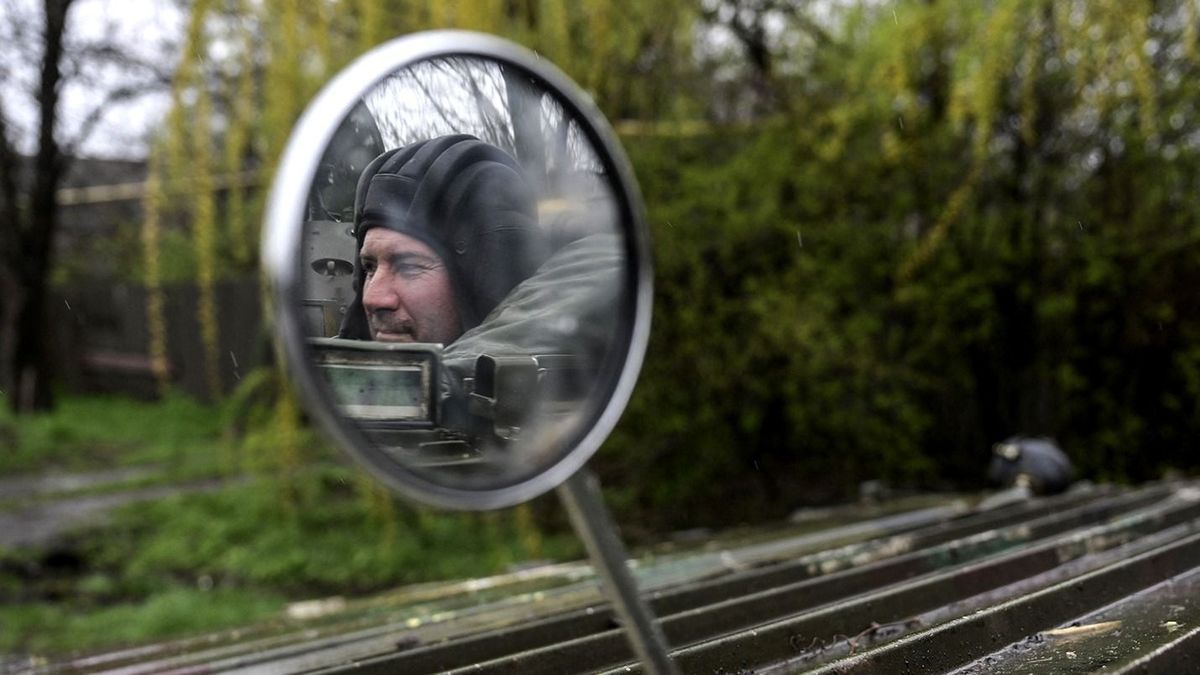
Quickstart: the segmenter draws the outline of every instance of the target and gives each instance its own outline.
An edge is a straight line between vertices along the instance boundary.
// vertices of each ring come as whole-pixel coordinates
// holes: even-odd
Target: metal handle
[[[642,662],[646,672],[652,675],[678,675],[678,671],[668,654],[666,640],[654,616],[639,594],[634,580],[626,564],[628,556],[605,506],[597,478],[586,467],[579,470],[556,489],[566,508],[574,529],[584,542],[604,589],[625,627],[627,636],[636,655]]]

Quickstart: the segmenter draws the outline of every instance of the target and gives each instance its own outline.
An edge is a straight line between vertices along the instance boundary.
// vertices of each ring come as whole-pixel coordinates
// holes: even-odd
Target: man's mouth
[[[415,329],[410,323],[401,323],[403,324],[385,325],[378,325],[372,326],[373,337],[377,341],[400,342],[416,342]]]
[[[397,333],[382,331],[376,331],[374,337],[375,341],[386,342],[415,342],[415,336],[411,333],[405,332]]]

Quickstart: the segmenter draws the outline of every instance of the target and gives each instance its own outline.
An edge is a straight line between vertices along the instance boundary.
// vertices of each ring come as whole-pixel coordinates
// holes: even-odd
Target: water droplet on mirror
[[[560,335],[572,335],[578,331],[578,321],[574,317],[565,315],[557,318],[554,324],[554,328]]]

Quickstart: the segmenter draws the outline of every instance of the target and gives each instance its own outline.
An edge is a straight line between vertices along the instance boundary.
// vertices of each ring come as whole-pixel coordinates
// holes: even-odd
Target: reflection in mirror
[[[392,74],[369,91],[344,120],[326,150],[311,187],[304,231],[303,310],[311,353],[339,411],[392,460],[436,484],[459,489],[493,489],[526,480],[558,461],[591,425],[610,392],[630,339],[629,261],[616,188],[581,124],[555,94],[515,67],[475,57],[445,57],[417,63]]]

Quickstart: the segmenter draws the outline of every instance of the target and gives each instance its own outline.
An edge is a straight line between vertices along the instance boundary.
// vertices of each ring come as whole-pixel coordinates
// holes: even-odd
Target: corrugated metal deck
[[[1192,672],[1200,667],[1200,487],[1186,481],[1125,489],[1099,487],[978,512],[956,503],[865,519],[817,531],[687,555],[661,557],[635,569],[683,673],[845,673],[961,672],[965,673]],[[432,603],[420,617],[348,628],[346,623],[324,630],[103,656],[62,665],[69,670],[133,673],[226,671],[345,673],[640,673],[620,627],[583,566],[565,566],[541,587],[480,604]]]

